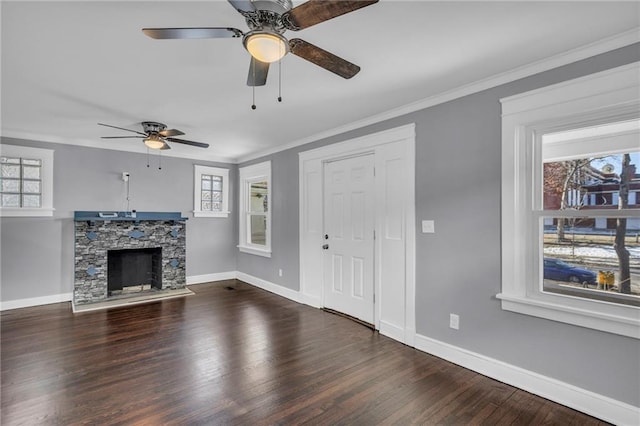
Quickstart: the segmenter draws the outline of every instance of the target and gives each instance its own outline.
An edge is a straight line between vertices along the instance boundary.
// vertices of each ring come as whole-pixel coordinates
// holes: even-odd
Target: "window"
[[[0,159],[0,216],[53,216],[53,150],[7,145],[0,145],[1,152]]]
[[[239,169],[240,181],[240,204],[239,227],[239,251],[267,257],[271,257],[271,237],[270,233],[271,213],[270,205],[271,199],[271,162],[265,162]]]
[[[628,195],[640,186],[640,150],[638,144],[640,137],[640,66],[635,63],[629,65],[512,97],[503,99],[502,172],[502,292],[498,295],[503,309],[637,338],[640,334],[640,247],[635,239],[640,229],[640,211]]]
[[[227,169],[197,165],[194,165],[194,217],[228,217],[229,211],[228,203],[229,187],[229,170]]]

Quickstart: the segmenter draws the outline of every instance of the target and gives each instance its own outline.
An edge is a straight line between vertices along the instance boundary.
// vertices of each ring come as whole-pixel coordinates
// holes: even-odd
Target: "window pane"
[[[1,191],[4,192],[8,192],[19,193],[20,191],[20,180],[14,179],[2,179],[1,182]]]
[[[213,176],[212,187],[210,187],[214,190],[218,191],[222,191],[222,177],[218,176]]]
[[[20,207],[20,196],[16,194],[2,194],[2,207]]]
[[[201,182],[201,189],[204,190],[211,190],[211,180],[209,176],[204,176],[203,174]]]
[[[255,182],[250,184],[250,210],[253,212],[264,212],[268,211],[267,188],[267,182]]]
[[[40,193],[40,181],[23,181],[23,192],[26,193]]]
[[[253,244],[262,245],[266,245],[266,215],[250,215],[250,242]]]
[[[202,201],[201,204],[201,210],[206,211],[210,211],[212,210],[211,201]]]
[[[640,152],[631,152],[621,154],[602,156],[586,156],[582,158],[563,161],[545,163],[543,173],[543,202],[545,210],[586,209],[604,209],[619,208],[619,202],[624,203],[625,208],[640,209],[640,201],[636,195],[640,188]]]
[[[41,160],[35,159],[22,159],[23,165],[30,165],[37,166],[41,166]]]
[[[201,200],[211,200],[211,192],[209,191],[201,191]]]
[[[24,166],[23,169],[23,178],[28,179],[40,179],[40,174],[41,168],[39,167],[34,167]]]
[[[218,202],[214,202],[213,204],[212,202],[212,211],[222,211],[222,203]]]
[[[36,207],[40,207],[40,195],[23,195],[23,203],[22,207],[28,207],[26,208]]]
[[[2,164],[0,167],[2,177],[19,178],[20,176],[20,167],[19,165],[7,164]]]
[[[544,263],[543,270],[543,289],[548,292],[558,293],[611,302],[640,306],[640,243],[638,239],[640,232],[640,217],[628,217],[623,219],[590,217],[591,218],[545,218],[545,230],[543,240]],[[564,221],[563,236],[558,235],[557,223]],[[626,256],[624,252],[628,253],[628,261]]]

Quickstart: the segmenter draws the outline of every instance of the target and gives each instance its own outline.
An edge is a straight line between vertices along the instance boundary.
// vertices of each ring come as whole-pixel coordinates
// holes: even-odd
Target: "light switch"
[[[423,220],[422,223],[422,232],[425,233],[435,233],[435,225],[434,220]]]

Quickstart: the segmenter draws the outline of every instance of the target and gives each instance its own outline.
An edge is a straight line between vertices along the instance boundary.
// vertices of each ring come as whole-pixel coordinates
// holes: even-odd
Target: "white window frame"
[[[33,159],[41,160],[41,206],[36,208],[30,207],[4,207],[0,206],[0,217],[52,217],[55,209],[53,207],[53,179],[54,157],[54,150],[49,149],[0,144],[0,156]]]
[[[200,165],[194,165],[194,209],[193,211],[194,217],[203,217],[226,218],[229,214],[229,169]],[[222,179],[222,211],[204,211],[201,207],[201,184],[203,175],[207,175],[220,176]]]
[[[271,221],[273,206],[271,176],[271,161],[266,161],[261,163],[239,168],[239,243],[238,248],[240,252],[271,258]],[[248,238],[250,225],[249,220],[251,211],[250,206],[250,185],[253,183],[267,181],[267,190],[268,208],[266,214],[266,241],[264,246],[250,243]]]
[[[525,93],[502,99],[502,271],[502,291],[496,297],[501,300],[502,309],[640,339],[640,308],[632,306],[545,292],[540,287],[542,268],[541,261],[540,218],[532,213],[536,198],[534,182],[541,182],[541,167],[534,167],[541,162],[541,140],[543,134],[604,123],[640,117],[640,62],[628,65]],[[637,151],[637,143],[624,149]],[[554,211],[547,215],[562,216],[563,212]],[[622,214],[611,210],[608,215],[614,217]],[[595,140],[594,151],[599,146]]]

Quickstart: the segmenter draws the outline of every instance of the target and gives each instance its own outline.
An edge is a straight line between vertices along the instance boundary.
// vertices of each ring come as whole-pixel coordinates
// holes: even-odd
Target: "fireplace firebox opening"
[[[131,293],[135,293],[155,289],[162,290],[162,247],[156,248],[125,249],[117,250],[108,250],[107,255],[108,266],[107,275],[107,295],[108,297]]]

